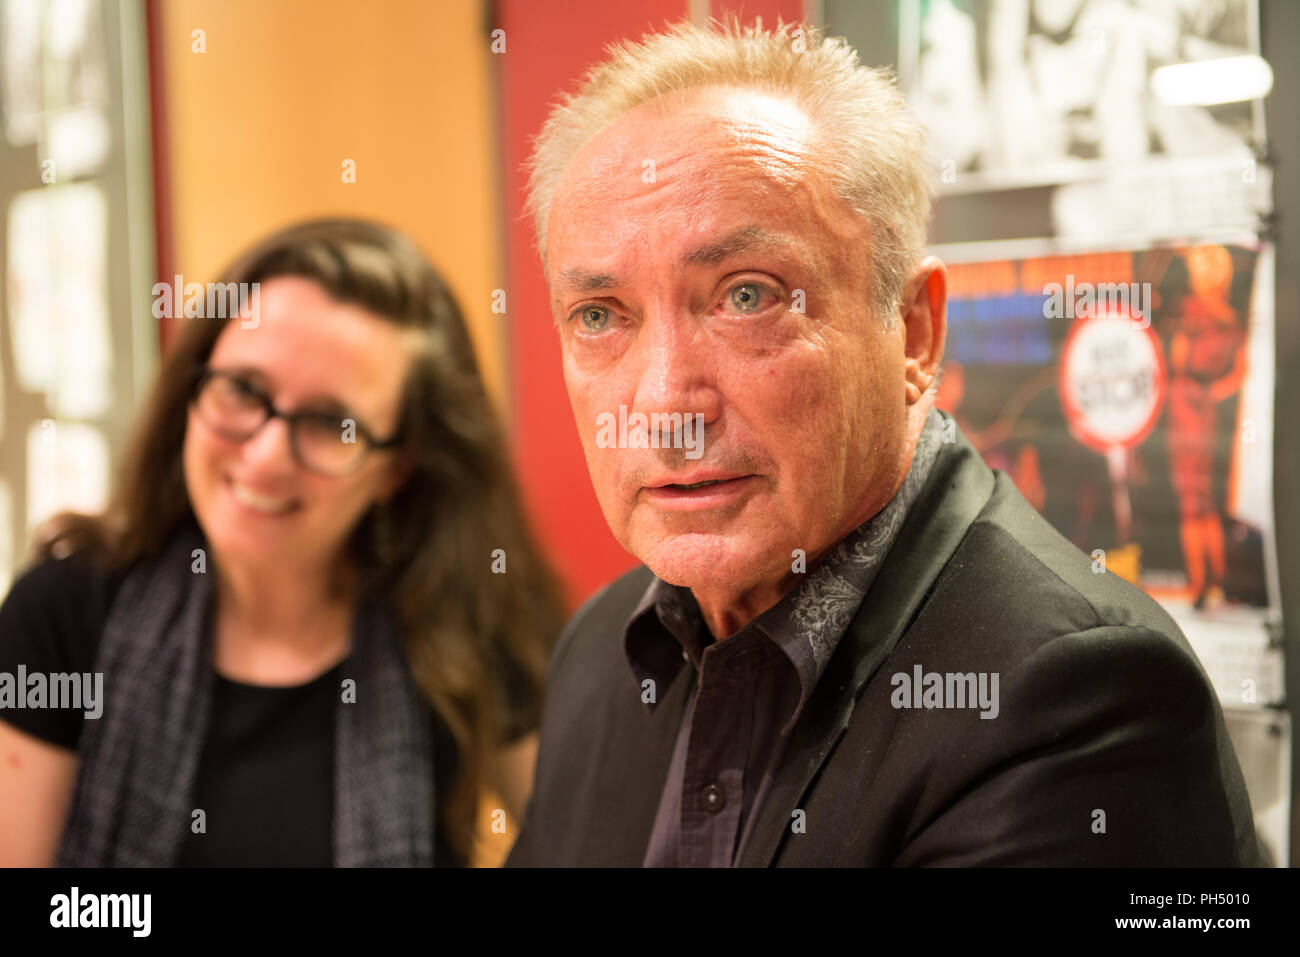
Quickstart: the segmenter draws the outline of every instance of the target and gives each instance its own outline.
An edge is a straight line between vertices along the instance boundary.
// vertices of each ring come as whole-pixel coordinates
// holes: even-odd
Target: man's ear
[[[906,397],[909,405],[915,404],[934,382],[940,366],[946,341],[946,312],[947,290],[946,266],[936,257],[928,255],[918,264],[905,284],[899,307],[899,316],[903,324],[905,359]]]

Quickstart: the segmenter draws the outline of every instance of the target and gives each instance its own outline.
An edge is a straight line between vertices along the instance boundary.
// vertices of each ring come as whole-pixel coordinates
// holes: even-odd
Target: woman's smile
[[[301,502],[293,498],[268,495],[257,491],[243,483],[227,477],[225,483],[233,499],[241,506],[261,516],[278,517],[300,510]]]

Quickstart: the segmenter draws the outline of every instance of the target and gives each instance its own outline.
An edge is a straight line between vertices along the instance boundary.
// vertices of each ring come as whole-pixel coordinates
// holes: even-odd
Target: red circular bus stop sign
[[[1119,448],[1131,448],[1141,442],[1156,424],[1165,396],[1166,376],[1163,352],[1155,334],[1129,315],[1105,313],[1078,320],[1066,338],[1058,368],[1058,385],[1065,415],[1073,433],[1081,442],[1103,454]]]

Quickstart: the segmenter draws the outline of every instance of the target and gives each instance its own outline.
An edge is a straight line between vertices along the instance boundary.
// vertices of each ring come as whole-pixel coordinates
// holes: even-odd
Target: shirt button
[[[717,784],[711,784],[702,789],[700,796],[701,806],[709,812],[715,813],[723,809],[726,802],[725,792]]]

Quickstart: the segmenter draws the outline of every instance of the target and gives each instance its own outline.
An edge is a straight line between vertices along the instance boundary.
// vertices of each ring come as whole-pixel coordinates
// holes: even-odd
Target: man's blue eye
[[[762,296],[762,288],[756,284],[750,283],[746,283],[735,286],[731,291],[729,297],[731,303],[740,313],[751,313],[757,311],[760,307]]]
[[[601,331],[609,320],[609,310],[601,306],[588,306],[581,310],[580,317],[582,324],[591,331]]]

